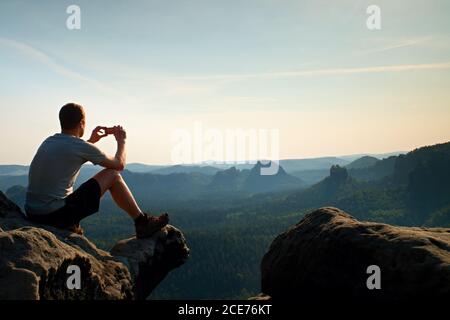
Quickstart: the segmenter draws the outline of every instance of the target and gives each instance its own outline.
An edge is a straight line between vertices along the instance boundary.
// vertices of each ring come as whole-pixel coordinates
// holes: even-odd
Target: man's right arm
[[[114,157],[107,156],[106,159],[101,162],[100,165],[106,168],[122,171],[125,167],[126,163],[126,153],[125,149],[126,133],[123,128],[119,126],[114,134],[117,142],[117,149],[116,153]]]

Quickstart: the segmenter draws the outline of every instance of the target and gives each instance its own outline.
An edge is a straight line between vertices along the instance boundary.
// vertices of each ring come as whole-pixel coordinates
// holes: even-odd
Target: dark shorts
[[[60,228],[66,228],[75,224],[77,224],[83,219],[97,212],[98,213],[101,195],[101,187],[95,179],[92,178],[84,183],[71,194],[65,198],[65,205],[61,208],[48,214],[42,215],[33,215],[27,214],[29,220],[38,223],[49,225]]]

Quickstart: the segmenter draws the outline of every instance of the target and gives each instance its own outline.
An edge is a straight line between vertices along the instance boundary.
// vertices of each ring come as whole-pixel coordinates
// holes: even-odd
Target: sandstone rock
[[[134,238],[120,241],[115,245],[113,255],[98,248],[85,237],[64,230],[31,223],[25,219],[19,208],[0,192],[0,300],[5,299],[145,299],[167,274],[171,270],[183,264],[187,259],[189,252],[183,234],[172,226],[168,226],[150,238],[141,240]],[[68,265],[78,265],[81,270],[81,290],[69,290],[66,285]]]
[[[151,292],[165,277],[169,271],[180,266],[187,260],[189,253],[184,236],[179,230],[173,227],[166,227],[147,241],[138,240],[134,237],[129,239],[118,241],[112,249],[111,254],[117,257],[121,257],[123,262],[127,265],[135,281],[135,294],[137,299],[143,299],[148,296]]]
[[[274,299],[314,300],[328,298],[332,299],[378,301],[404,301],[408,299],[444,299],[450,297],[450,229],[440,228],[416,228],[398,227],[379,223],[359,222],[348,214],[336,208],[321,208],[307,215],[297,224],[276,238],[261,262],[262,282],[262,292]],[[366,282],[373,273],[367,274],[367,268],[371,265],[379,266],[381,273],[381,289],[368,289]]]
[[[86,252],[82,248],[67,244],[70,240],[60,241],[55,234],[41,228],[31,227],[24,227],[0,233],[0,246],[1,250],[0,265],[0,299],[121,299],[132,298],[132,287],[130,274],[125,266],[119,262],[114,261],[113,257],[99,250],[95,256]],[[69,265],[78,265],[81,270],[81,290],[67,290],[66,281],[68,276],[66,272]],[[68,234],[69,237],[82,237]]]

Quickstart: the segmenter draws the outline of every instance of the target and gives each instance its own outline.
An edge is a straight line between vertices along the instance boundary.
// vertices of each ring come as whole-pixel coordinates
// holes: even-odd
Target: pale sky
[[[299,158],[362,153],[379,153],[403,150],[450,140],[450,2],[446,0],[378,0],[374,1],[276,0],[220,0],[98,1],[2,1],[0,5],[0,132],[2,144],[0,164],[28,164],[42,140],[59,131],[58,110],[65,102],[78,102],[86,107],[88,133],[97,125],[123,125],[128,132],[128,161],[155,164],[170,163],[174,143],[171,138],[174,131],[181,129],[192,131],[198,121],[204,128],[222,131],[236,129],[278,129],[280,136],[279,158]],[[81,30],[68,30],[66,7],[76,3],[81,9]],[[381,30],[368,30],[366,8],[373,3],[381,8]],[[110,153],[114,152],[114,138],[107,138],[98,145]]]

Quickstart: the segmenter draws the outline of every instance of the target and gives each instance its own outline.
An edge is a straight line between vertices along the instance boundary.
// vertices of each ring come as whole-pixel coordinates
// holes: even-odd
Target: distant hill
[[[309,208],[320,207],[324,203],[333,203],[346,194],[356,191],[360,186],[358,182],[349,176],[346,168],[335,165],[330,168],[328,177],[308,189],[292,194],[287,197],[286,202],[292,206],[297,206],[303,208]]]
[[[319,158],[295,159],[280,160],[280,165],[289,173],[297,171],[317,170],[324,169],[329,170],[332,165],[337,165],[344,166],[350,163],[350,161],[336,157],[321,157]]]
[[[407,153],[407,151],[394,151],[396,152],[381,153],[377,154],[369,153],[357,154],[349,155],[339,156],[339,158],[344,159],[349,161],[353,161],[365,156],[368,156],[376,158],[380,160],[386,158],[394,156],[396,156]]]
[[[162,200],[171,201],[190,199],[197,197],[204,192],[206,187],[211,180],[211,176],[197,173],[174,173],[166,175],[147,173],[137,173],[126,170],[121,173],[123,177],[136,197],[148,201]]]
[[[345,156],[348,158],[343,160],[340,158],[327,158],[331,161],[314,162],[313,164],[324,168],[316,169],[305,169],[289,172],[292,175],[301,179],[308,185],[312,185],[322,180],[328,176],[330,167],[333,165],[345,166],[349,170],[349,174],[356,179],[364,181],[377,180],[381,179],[391,174],[394,169],[395,156],[391,156],[382,160],[374,156],[362,156],[355,159],[353,156]],[[349,163],[348,159],[353,159],[353,161]]]
[[[356,179],[363,181],[374,181],[383,179],[393,174],[396,161],[398,157],[396,156],[393,156],[377,161],[371,166],[356,168],[349,168],[349,174]]]
[[[425,166],[438,165],[437,162],[439,160],[444,160],[450,157],[450,142],[446,142],[448,143],[444,143],[418,148],[406,154],[398,156],[395,163],[394,173],[394,177],[395,182],[400,183],[407,183],[409,179],[412,172],[420,166]]]
[[[308,170],[302,171],[295,171],[290,174],[294,176],[301,179],[307,186],[311,186],[317,183],[326,178],[329,174],[329,168],[327,169]]]
[[[279,165],[289,174],[300,171],[318,170],[322,170],[324,169],[328,171],[332,165],[339,165],[343,166],[349,164],[351,161],[337,157],[319,157],[317,158],[293,159],[285,159],[279,160]],[[239,170],[252,169],[259,161],[255,161],[252,163],[237,164],[235,163],[221,163],[205,162],[217,168],[224,170],[234,167]]]
[[[0,165],[0,175],[12,175],[16,176],[19,175],[25,175],[28,173],[29,167],[30,166],[18,165]]]
[[[443,143],[435,145],[419,148],[407,153],[396,156],[391,156],[378,161],[374,159],[361,158],[346,166],[349,170],[349,174],[354,178],[363,181],[374,181],[384,179],[391,176],[391,180],[398,184],[404,184],[408,183],[410,173],[420,164],[426,163],[437,157],[446,157],[450,155],[450,143]],[[359,165],[362,163],[366,164],[372,161],[373,165],[368,166]]]
[[[276,174],[272,175],[261,175],[261,171],[264,166],[259,162],[250,170],[248,175],[243,184],[243,189],[249,192],[255,193],[279,191],[291,189],[297,189],[302,187],[305,185],[300,179],[287,174],[283,167],[280,165]]]
[[[183,173],[200,173],[208,175],[213,175],[217,173],[221,169],[211,166],[207,166],[187,165],[176,165],[172,166],[169,166],[158,169],[151,171],[152,173],[157,174],[162,174]]]
[[[292,189],[299,189],[304,187],[305,183],[300,179],[287,174],[283,167],[279,166],[277,173],[273,175],[261,175],[261,169],[265,166],[258,162],[251,170],[239,170],[234,167],[216,173],[208,187],[209,190],[215,192],[235,192],[256,193],[280,191]]]
[[[25,175],[0,175],[0,191],[6,192],[9,188],[16,185],[27,186],[28,182],[28,176],[27,174]]]
[[[187,167],[193,172],[184,172],[185,166],[181,168],[177,166],[164,168],[173,170],[176,172],[162,171],[166,173],[162,175],[158,169],[149,173],[139,173],[125,170],[121,174],[137,198],[148,203],[154,202],[163,203],[169,201],[184,201],[196,199],[207,199],[210,194],[225,196],[229,196],[235,194],[245,194],[298,189],[304,185],[300,179],[290,176],[280,167],[278,173],[272,176],[261,176],[259,171],[262,164],[258,163],[250,170],[239,170],[232,168],[222,171],[218,171],[213,175],[202,172],[195,172],[196,167]],[[209,167],[197,167],[204,168],[208,173],[216,171],[217,168]]]
[[[235,193],[256,193],[287,190],[300,188],[304,185],[301,180],[289,175],[280,166],[277,174],[264,176],[260,174],[261,165],[259,162],[250,170],[238,170],[234,167],[223,171],[218,171],[213,175],[196,172],[178,172],[166,174],[160,174],[156,171],[149,173],[134,173],[127,170],[122,173],[123,177],[137,197],[148,199],[160,199],[182,200],[206,197],[210,194],[220,194],[227,195]],[[214,170],[217,168],[209,167],[204,167],[208,170]]]
[[[130,163],[126,165],[126,169],[133,172],[144,173],[152,172],[153,171],[167,167],[169,166],[165,165],[152,165],[137,163]]]
[[[248,175],[248,169],[243,172],[239,170],[234,167],[221,171],[217,172],[208,186],[209,190],[216,193],[220,192],[223,193],[237,192],[243,184]]]
[[[360,169],[370,167],[376,164],[380,160],[374,157],[368,156],[364,156],[362,157],[357,159],[351,162],[350,164],[346,165],[346,168],[349,169]]]
[[[396,157],[391,157],[386,159],[380,160],[374,157],[368,156],[364,156],[344,165],[348,170],[350,176],[359,180],[364,181],[379,180],[393,173],[395,160]],[[326,178],[329,174],[329,169],[332,165],[325,169],[308,170],[296,171],[291,173],[292,175],[301,179],[308,185],[312,185],[317,183]]]
[[[345,166],[350,164],[350,161],[341,158],[335,157],[319,157],[321,158],[299,159],[281,160],[280,164],[286,171],[288,173],[302,180],[305,186],[310,186],[322,180],[328,176],[330,168],[334,165]]]
[[[7,166],[0,165],[0,171],[4,171],[4,174],[0,174],[0,190],[4,192],[13,186],[18,185],[26,187],[28,183],[28,174],[29,166]],[[89,164],[84,164],[81,169],[75,185],[77,186],[86,181],[95,174],[103,168]],[[15,169],[14,167],[19,167]]]

